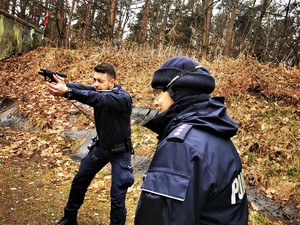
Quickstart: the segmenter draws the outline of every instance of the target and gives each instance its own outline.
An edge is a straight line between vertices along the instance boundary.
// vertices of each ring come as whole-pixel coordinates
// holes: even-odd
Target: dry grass
[[[15,185],[9,182],[22,182],[22,176],[28,178],[28,183],[22,185],[29,190],[27,196],[37,196],[31,205],[22,204],[22,209],[25,214],[20,215],[17,210],[11,212],[6,210],[0,217],[0,221],[7,221],[8,217],[24,217],[33,209],[36,215],[30,224],[39,224],[40,220],[46,218],[50,224],[60,216],[68,193],[69,184],[78,165],[67,157],[76,150],[83,140],[70,140],[62,137],[62,133],[67,130],[78,130],[93,128],[93,124],[65,99],[49,96],[42,77],[36,74],[41,67],[68,74],[68,80],[87,84],[91,82],[91,72],[94,66],[101,62],[109,62],[116,66],[118,74],[118,83],[131,93],[135,107],[152,106],[152,92],[150,85],[153,72],[161,64],[171,56],[184,55],[180,50],[172,48],[164,49],[153,49],[143,46],[133,46],[117,49],[96,47],[89,49],[74,50],[47,48],[40,48],[17,57],[0,62],[1,74],[0,78],[1,88],[0,97],[17,98],[19,111],[29,119],[29,129],[14,131],[8,128],[1,128],[1,145],[0,162],[4,169],[10,166],[17,171],[22,170],[22,175],[2,177],[7,185],[2,189],[1,202],[6,201],[9,196],[20,202],[19,197],[8,191]],[[217,87],[213,95],[222,95],[226,97],[226,103],[229,113],[239,124],[239,133],[233,140],[241,155],[248,185],[258,189],[270,198],[284,204],[288,202],[300,208],[300,187],[299,116],[300,70],[283,66],[261,65],[255,59],[217,59],[211,62],[203,61],[199,63],[209,68],[217,82]],[[80,213],[81,224],[105,224],[108,220],[109,201],[108,197],[109,185],[109,174],[104,170],[93,183],[84,205]],[[132,125],[136,155],[151,157],[156,143],[155,135],[142,127]],[[128,207],[128,224],[132,224],[134,212],[139,194],[140,175],[137,173],[135,186],[129,190],[127,203]],[[265,216],[252,212],[249,224],[281,224],[280,221],[271,222]],[[35,182],[34,186],[38,192],[32,192],[29,184],[30,180]],[[26,168],[19,164],[15,164],[13,160],[21,160]],[[41,210],[44,206],[48,210]]]

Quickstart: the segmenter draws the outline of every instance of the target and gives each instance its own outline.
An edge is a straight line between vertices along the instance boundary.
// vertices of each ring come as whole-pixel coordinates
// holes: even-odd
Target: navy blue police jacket
[[[246,225],[248,220],[248,209],[241,161],[235,147],[230,139],[237,131],[237,124],[227,115],[223,97],[210,98],[206,101],[194,104],[175,116],[164,130],[160,139],[155,153],[143,181],[141,194],[135,216],[135,225],[214,225],[219,224]],[[154,131],[161,124],[158,119]],[[147,127],[151,129],[151,124]]]
[[[94,86],[86,86],[76,83],[66,83],[67,87],[74,89],[70,100],[76,100],[82,103],[93,107],[94,111],[94,117],[98,139],[105,145],[110,146],[124,143],[125,139],[130,137],[131,133],[130,119],[132,110],[132,100],[129,94],[119,85],[115,84],[112,90],[108,91],[102,91],[96,92]]]

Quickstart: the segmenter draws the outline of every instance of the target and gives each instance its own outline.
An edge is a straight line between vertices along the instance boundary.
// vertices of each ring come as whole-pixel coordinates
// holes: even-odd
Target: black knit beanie
[[[194,93],[196,92],[208,94],[212,93],[215,88],[215,80],[210,74],[209,70],[201,66],[190,58],[183,56],[177,56],[171,58],[164,63],[159,69],[155,71],[151,84],[152,88],[162,88],[166,89],[171,88],[178,88],[183,89],[190,90]]]

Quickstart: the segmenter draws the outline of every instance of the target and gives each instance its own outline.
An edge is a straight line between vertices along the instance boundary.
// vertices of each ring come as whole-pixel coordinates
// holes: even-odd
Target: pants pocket
[[[132,186],[134,182],[133,169],[131,165],[129,164],[127,165],[121,164],[122,172],[121,176],[122,182],[122,186],[127,187],[128,187]]]

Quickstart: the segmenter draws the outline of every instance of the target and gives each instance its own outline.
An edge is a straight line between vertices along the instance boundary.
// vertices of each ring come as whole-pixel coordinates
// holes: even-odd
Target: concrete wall
[[[42,43],[43,32],[41,29],[37,28],[33,25],[17,17],[13,16],[6,12],[0,9],[0,61],[13,55],[31,50],[43,44]]]

